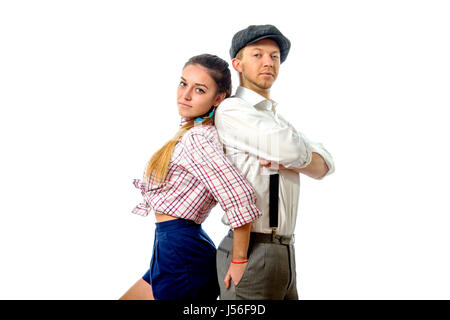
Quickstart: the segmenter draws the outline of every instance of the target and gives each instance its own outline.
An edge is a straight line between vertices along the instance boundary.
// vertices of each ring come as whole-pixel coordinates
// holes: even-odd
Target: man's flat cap
[[[289,40],[273,25],[251,25],[248,27],[238,32],[233,36],[232,43],[230,50],[231,59],[235,58],[235,57],[239,50],[250,44],[254,43],[267,38],[272,39],[277,42],[280,49],[280,63],[284,62],[289,52],[291,44]]]

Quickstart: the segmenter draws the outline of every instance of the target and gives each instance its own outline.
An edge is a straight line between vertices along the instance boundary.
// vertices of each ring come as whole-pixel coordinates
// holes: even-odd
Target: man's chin
[[[258,83],[258,87],[260,87],[262,89],[267,90],[271,88],[273,83],[274,82],[260,82],[262,83]]]
[[[271,88],[275,80],[273,79],[267,79],[263,80],[259,79],[261,80],[257,82],[257,84],[261,89],[265,89],[266,90]]]
[[[271,89],[272,86],[275,80],[261,80],[257,81],[248,81],[249,86],[248,86],[249,88],[253,87],[256,89],[262,90],[266,90]]]

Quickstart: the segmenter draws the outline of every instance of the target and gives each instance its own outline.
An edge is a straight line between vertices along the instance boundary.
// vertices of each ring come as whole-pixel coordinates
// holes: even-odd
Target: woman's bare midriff
[[[179,219],[178,217],[174,217],[163,213],[155,212],[156,221],[158,222],[162,222],[172,220]]]

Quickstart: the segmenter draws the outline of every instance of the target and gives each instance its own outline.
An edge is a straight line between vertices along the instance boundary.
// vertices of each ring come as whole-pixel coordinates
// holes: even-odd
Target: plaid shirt
[[[225,155],[216,130],[214,126],[200,125],[189,130],[179,140],[173,151],[167,176],[163,183],[155,183],[151,177],[149,182],[138,179],[133,180],[134,186],[141,190],[144,200],[131,211],[139,215],[146,216],[152,210],[172,216],[192,220],[199,224],[205,220],[214,206],[219,203],[229,219],[231,229],[239,227],[255,220],[261,216],[261,212],[256,208],[256,195],[254,190],[239,171],[235,168]]]

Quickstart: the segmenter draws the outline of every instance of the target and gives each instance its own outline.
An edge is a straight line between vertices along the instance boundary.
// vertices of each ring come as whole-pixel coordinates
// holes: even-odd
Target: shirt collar
[[[266,99],[266,98],[250,89],[240,86],[239,86],[236,91],[235,96],[240,98],[246,101],[254,106],[258,108],[262,108],[262,109],[275,111],[277,104],[275,101]]]
[[[185,124],[191,120],[193,119],[181,117],[179,127],[183,126]]]

